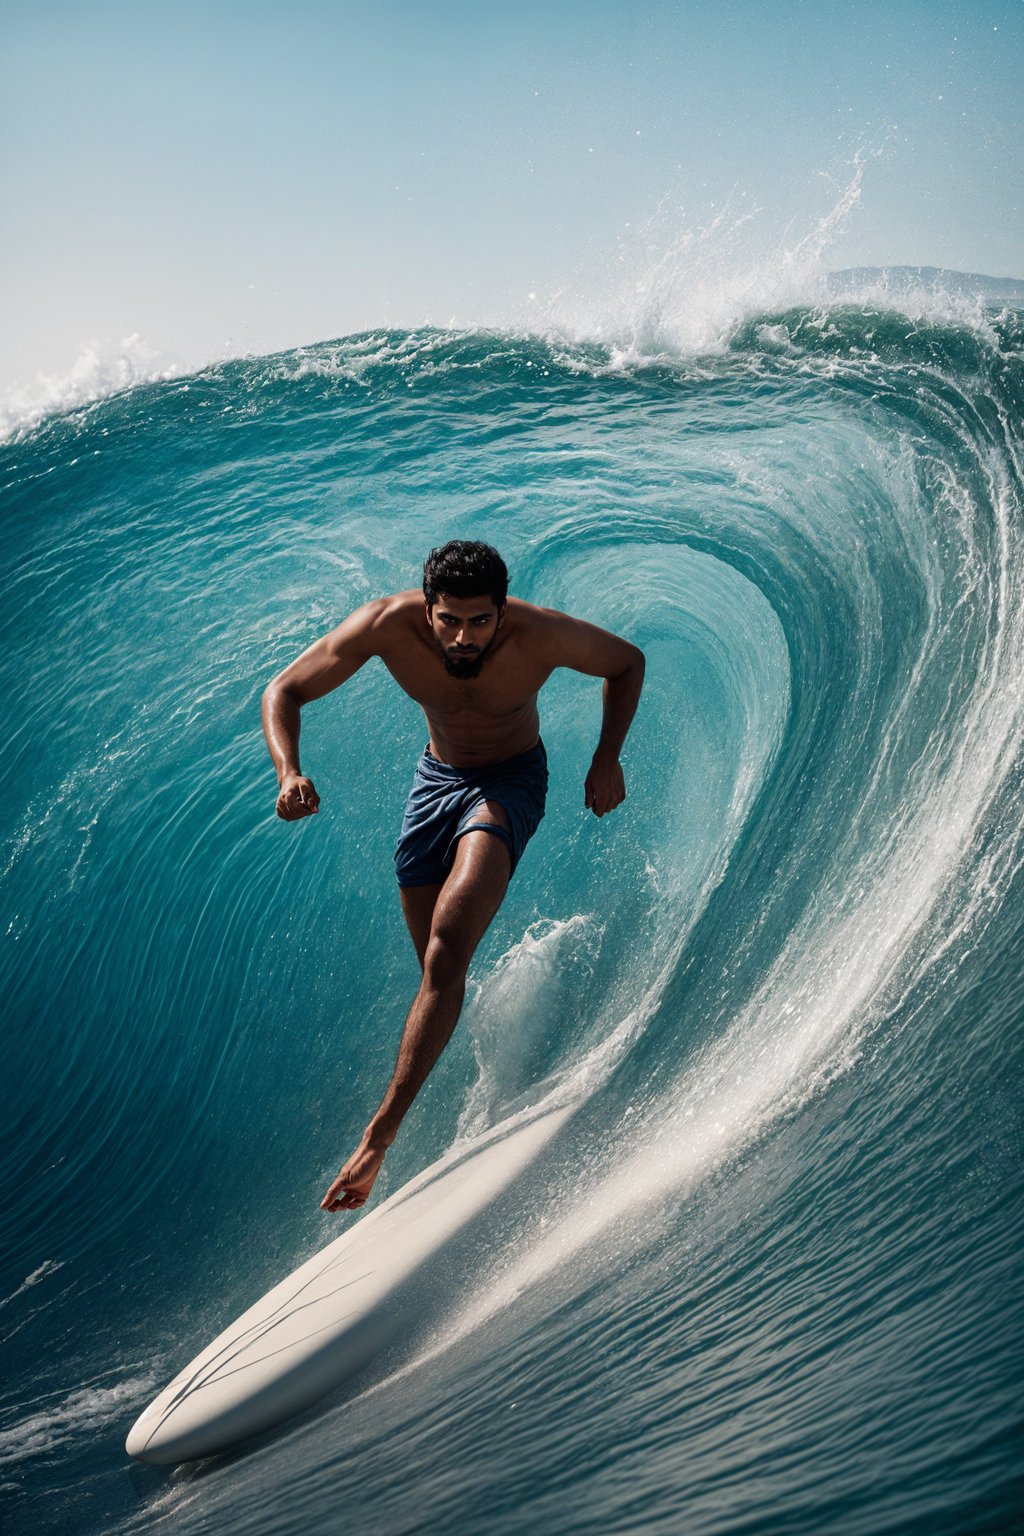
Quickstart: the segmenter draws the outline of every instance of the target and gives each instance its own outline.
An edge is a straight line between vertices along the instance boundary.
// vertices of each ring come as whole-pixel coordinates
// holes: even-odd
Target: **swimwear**
[[[399,886],[408,887],[442,884],[451,870],[459,838],[468,830],[482,830],[504,842],[510,853],[513,874],[526,845],[543,818],[548,780],[546,751],[540,740],[534,748],[503,761],[474,768],[455,767],[441,762],[427,748],[418,762],[394,858]],[[488,801],[502,805],[511,827],[507,828],[478,818],[479,806]]]

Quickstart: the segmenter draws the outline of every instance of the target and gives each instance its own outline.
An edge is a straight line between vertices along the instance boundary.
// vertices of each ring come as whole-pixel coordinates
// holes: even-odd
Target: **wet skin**
[[[626,798],[619,754],[638,702],[645,662],[638,648],[599,627],[510,597],[500,610],[489,597],[459,598],[443,593],[431,608],[414,589],[369,603],[308,649],[270,683],[263,697],[263,726],[278,775],[277,815],[287,822],[318,814],[320,800],[312,781],[301,773],[298,754],[300,707],[338,688],[374,655],[380,658],[400,687],[424,709],[432,754],[444,763],[468,769],[496,763],[534,748],[539,738],[538,693],[555,669],[562,666],[604,680],[602,732],[584,785],[584,805],[601,818]],[[407,1018],[392,1079],[357,1148],[320,1202],[324,1210],[351,1209],[364,1203],[407,1110],[450,1037],[459,1016],[471,957],[505,895],[511,871],[509,851],[499,838],[469,831],[460,838],[451,872],[442,885],[401,890],[403,910],[422,970],[421,984]],[[480,819],[508,825],[500,804],[485,805]]]

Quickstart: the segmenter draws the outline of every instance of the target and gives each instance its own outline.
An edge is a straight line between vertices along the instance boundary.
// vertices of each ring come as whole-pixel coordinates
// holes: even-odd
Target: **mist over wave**
[[[1021,311],[924,286],[894,297],[876,274],[836,295],[821,269],[831,225],[749,268],[728,223],[624,274],[617,301],[587,315],[560,300],[513,331],[379,331],[168,379],[127,377],[61,414],[22,418],[0,450],[5,516],[4,974],[18,1110],[5,1130],[3,1331],[9,1347],[0,1436],[12,1530],[267,1532],[373,1530],[999,1530],[1011,1521],[1020,1412],[1021,693],[1024,676]],[[486,537],[505,553],[516,593],[622,631],[648,652],[648,687],[625,754],[628,801],[600,824],[582,810],[582,783],[599,724],[599,688],[559,673],[541,699],[553,783],[547,816],[476,959],[465,1018],[385,1164],[383,1195],[447,1149],[550,1100],[575,1111],[560,1136],[453,1259],[447,1285],[356,1402],[342,1396],[252,1452],[172,1474],[124,1469],[123,1432],[154,1387],[330,1235],[317,1203],[386,1081],[416,969],[393,886],[390,857],[423,719],[374,664],[303,715],[303,764],[322,794],[322,815],[295,828],[278,823],[257,706],[268,677],[361,601],[415,583],[425,551],[449,536]]]
[[[822,174],[833,195],[809,226],[773,229],[764,208],[751,195],[735,192],[701,220],[670,197],[635,227],[627,224],[613,252],[582,263],[572,277],[547,291],[531,292],[525,302],[509,299],[504,311],[471,328],[449,322],[450,335],[496,334],[544,339],[554,346],[595,343],[607,349],[606,367],[626,369],[667,358],[725,350],[749,318],[775,310],[833,304],[838,300],[939,323],[954,321],[989,335],[990,313],[1024,308],[1024,282],[923,266],[832,270],[829,255],[858,212],[866,168],[880,150],[861,149],[851,162],[845,186]],[[69,412],[143,384],[203,373],[235,357],[253,357],[229,341],[220,342],[205,359],[186,361],[134,332],[113,345],[88,343],[64,374],[39,373],[35,379],[6,390],[0,402],[0,442],[34,430],[50,415]],[[281,356],[313,354],[313,368],[322,362],[322,349],[301,347]],[[759,338],[767,349],[774,343],[768,326]]]

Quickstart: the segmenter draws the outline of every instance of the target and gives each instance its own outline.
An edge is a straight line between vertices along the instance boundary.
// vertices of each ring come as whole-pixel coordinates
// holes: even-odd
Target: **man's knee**
[[[427,944],[423,964],[424,978],[432,987],[441,990],[464,984],[472,956],[471,952],[455,932],[441,925],[433,930]]]

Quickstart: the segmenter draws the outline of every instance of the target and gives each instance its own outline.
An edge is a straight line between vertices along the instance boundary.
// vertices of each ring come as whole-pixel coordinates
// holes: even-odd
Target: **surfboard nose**
[[[181,1404],[166,1400],[173,1393],[173,1387],[156,1399],[135,1421],[127,1434],[123,1449],[137,1461],[146,1461],[157,1467],[177,1467],[179,1461],[198,1461],[220,1450],[242,1436],[232,1432],[233,1404],[212,1424],[188,1402]]]
[[[129,1432],[125,1444],[127,1453],[134,1458],[142,1461],[157,1462],[161,1460],[158,1454],[152,1454],[149,1443],[156,1427],[156,1403],[151,1403],[138,1418]]]

